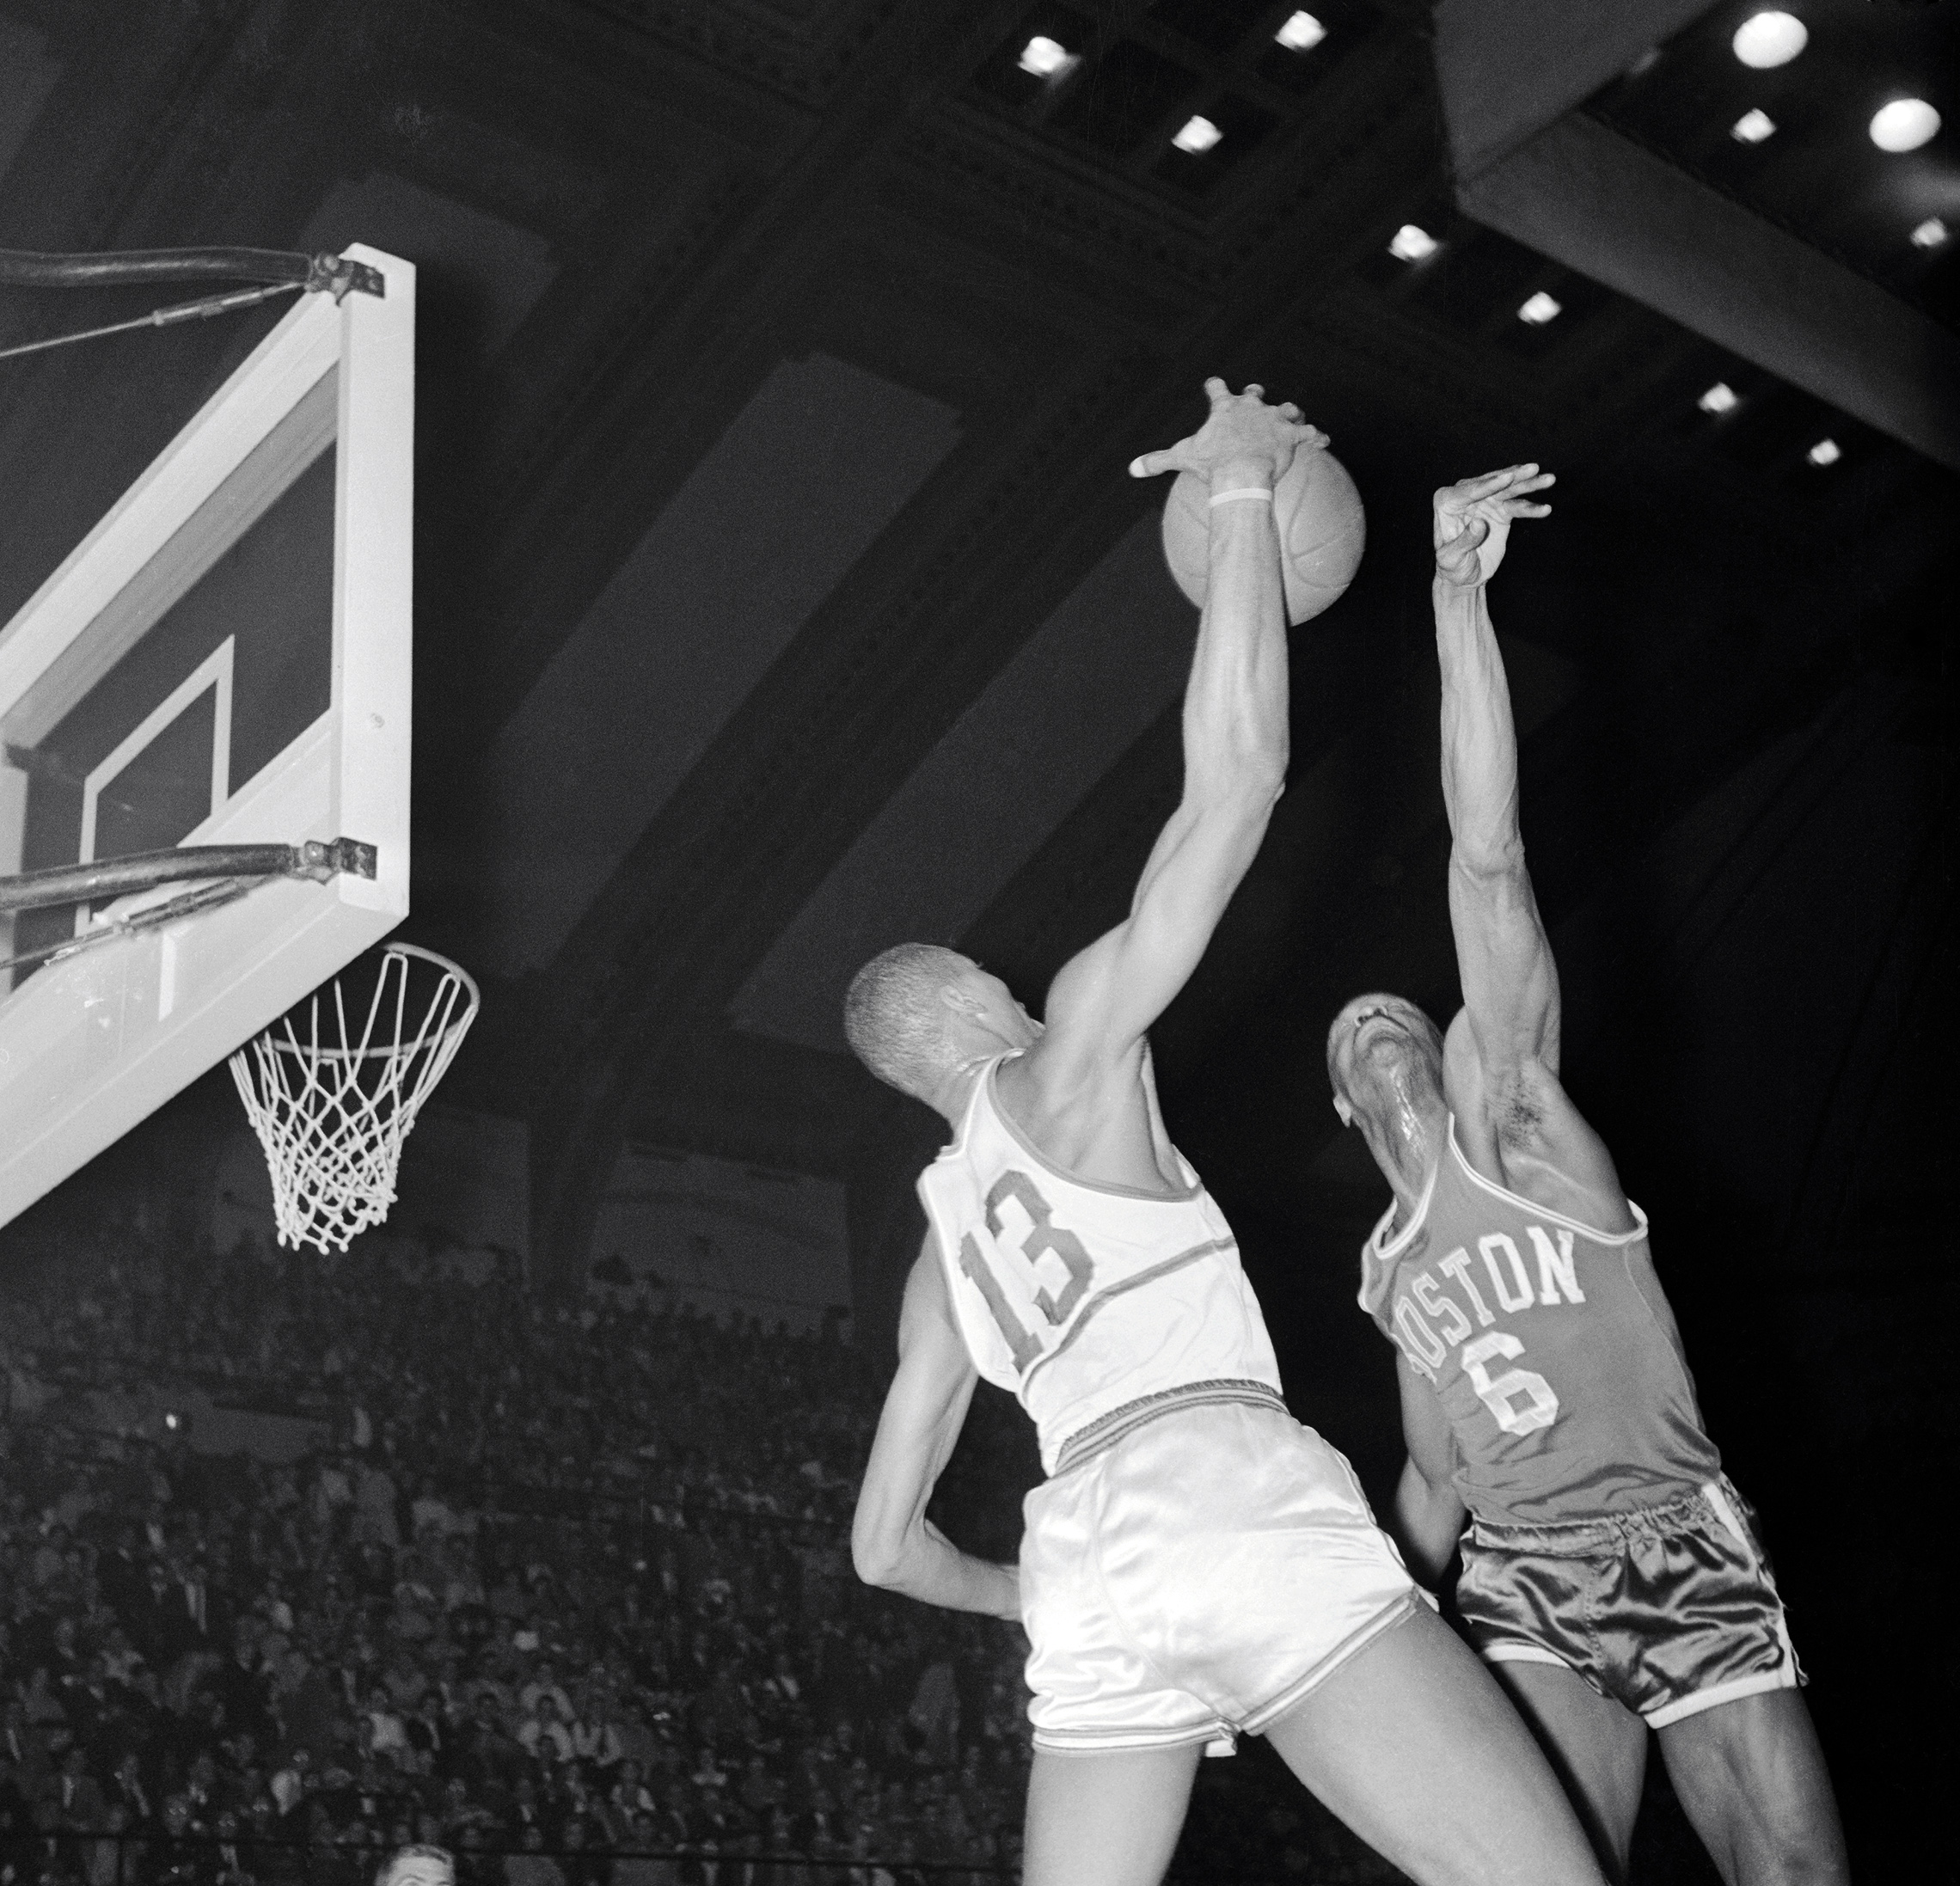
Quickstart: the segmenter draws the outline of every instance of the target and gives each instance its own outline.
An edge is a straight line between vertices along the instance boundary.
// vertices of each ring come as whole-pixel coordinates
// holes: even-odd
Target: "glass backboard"
[[[377,847],[376,876],[270,881],[236,903],[45,964],[0,971],[0,1222],[6,1222],[395,928],[408,910],[414,268],[358,244],[346,252],[381,272],[386,293],[310,294],[288,314],[0,634],[0,876],[191,845],[355,839]],[[0,958],[22,955],[168,895],[167,887],[101,909],[58,907],[0,916]]]

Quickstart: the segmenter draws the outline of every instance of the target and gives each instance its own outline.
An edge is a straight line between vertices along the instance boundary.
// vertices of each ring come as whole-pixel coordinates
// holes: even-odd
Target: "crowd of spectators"
[[[867,1590],[849,1575],[848,1522],[884,1378],[830,1331],[801,1337],[646,1301],[544,1307],[506,1264],[473,1268],[378,1240],[334,1263],[242,1246],[224,1255],[119,1222],[12,1260],[1,1280],[9,1413],[1,1428],[0,1886],[365,1886],[378,1848],[420,1839],[456,1850],[464,1886],[793,1886],[1011,1877],[1028,1760],[1019,1632]],[[1286,1785],[1193,1817],[1207,1849],[1250,1844],[1252,1868],[1323,1880],[1382,1878],[1375,1861]],[[1031,1457],[1020,1429],[978,1419],[948,1484],[974,1549],[1011,1555]],[[200,1450],[171,1399],[197,1393],[231,1408],[261,1443],[224,1456]]]

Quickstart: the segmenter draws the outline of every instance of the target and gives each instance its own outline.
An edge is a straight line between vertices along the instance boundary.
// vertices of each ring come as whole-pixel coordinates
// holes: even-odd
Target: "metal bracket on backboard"
[[[287,868],[287,874],[323,882],[341,873],[374,880],[377,873],[377,848],[371,844],[342,836],[330,842],[308,841],[295,848],[294,862]]]
[[[338,303],[352,290],[384,298],[387,286],[380,271],[364,263],[328,252],[312,256],[310,268],[304,285],[307,292],[330,291]]]

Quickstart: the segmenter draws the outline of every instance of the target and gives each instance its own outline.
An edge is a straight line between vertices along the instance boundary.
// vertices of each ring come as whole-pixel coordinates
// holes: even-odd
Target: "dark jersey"
[[[1704,1431],[1687,1364],[1658,1310],[1644,1214],[1632,1232],[1605,1234],[1531,1203],[1479,1175],[1459,1149],[1451,1118],[1446,1148],[1411,1224],[1392,1238],[1393,1207],[1364,1246],[1360,1302],[1439,1397],[1454,1436],[1454,1485],[1471,1514],[1494,1523],[1557,1522],[1657,1503],[1717,1478],[1720,1457]]]

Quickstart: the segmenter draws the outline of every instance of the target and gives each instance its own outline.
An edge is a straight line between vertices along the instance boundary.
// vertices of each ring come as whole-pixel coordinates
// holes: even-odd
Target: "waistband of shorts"
[[[1637,1540],[1652,1539],[1714,1524],[1735,1530],[1734,1511],[1748,1509],[1725,1475],[1660,1503],[1615,1512],[1603,1512],[1572,1522],[1499,1523],[1473,1517],[1468,1534],[1469,1542],[1496,1550],[1538,1552],[1553,1557],[1578,1556],[1599,1549],[1616,1549]]]
[[[1289,1412],[1280,1393],[1270,1384],[1253,1379],[1227,1378],[1197,1381],[1161,1391],[1117,1406],[1070,1435],[1059,1448],[1052,1479],[1070,1471],[1109,1449],[1139,1428],[1161,1418],[1195,1406],[1239,1404],[1267,1407],[1285,1415]]]

